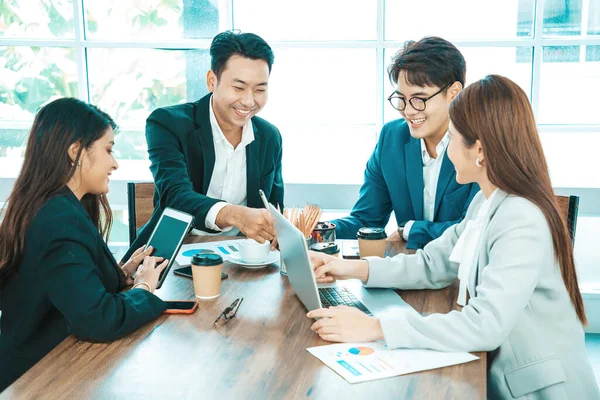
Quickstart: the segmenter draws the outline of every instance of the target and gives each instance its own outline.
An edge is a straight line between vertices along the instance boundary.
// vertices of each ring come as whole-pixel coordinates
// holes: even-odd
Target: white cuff
[[[389,258],[384,258],[373,256],[362,258],[367,261],[369,265],[369,273],[367,282],[363,283],[363,286],[367,287],[384,288],[390,288],[389,273],[390,269],[392,266]]]
[[[229,203],[222,201],[213,205],[208,212],[205,220],[205,224],[206,228],[220,232],[225,232],[231,230],[233,226],[226,227],[222,229],[216,225],[216,218],[218,214],[225,206],[229,205]]]
[[[415,221],[409,220],[405,225],[403,229],[403,233],[402,234],[404,241],[408,241],[409,236],[410,232],[412,226]]]
[[[422,318],[414,309],[404,309],[392,314],[386,311],[379,316],[380,323],[384,337],[384,340],[388,348],[392,349],[399,348],[419,348],[419,343],[410,339],[414,336],[409,334],[411,329],[411,320],[415,318],[419,319]]]

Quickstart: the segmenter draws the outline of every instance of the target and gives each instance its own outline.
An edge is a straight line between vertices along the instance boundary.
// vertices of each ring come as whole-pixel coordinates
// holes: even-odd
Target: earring
[[[80,162],[78,161],[76,165],[77,165],[78,168],[80,166]],[[71,165],[74,166],[75,166],[75,162],[72,162]]]
[[[475,163],[478,167],[482,167],[482,160],[481,162],[480,158],[477,158],[475,162]]]

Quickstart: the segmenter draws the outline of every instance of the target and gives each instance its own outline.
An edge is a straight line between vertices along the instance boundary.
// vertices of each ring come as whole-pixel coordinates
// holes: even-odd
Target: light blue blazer
[[[600,399],[600,394],[585,350],[584,333],[562,279],[559,265],[555,258],[551,234],[546,219],[540,209],[530,201],[498,191],[491,204],[489,222],[479,242],[477,261],[471,269],[468,284],[471,297],[461,311],[424,316],[408,312],[380,317],[386,343],[393,348],[426,348],[445,351],[488,351],[488,399]],[[370,268],[367,286],[407,289],[436,289],[448,286],[457,279],[458,265],[449,261],[449,257],[468,220],[476,218],[478,209],[485,199],[481,191],[474,198],[463,221],[447,229],[442,236],[412,256],[402,254],[392,258],[367,258]]]

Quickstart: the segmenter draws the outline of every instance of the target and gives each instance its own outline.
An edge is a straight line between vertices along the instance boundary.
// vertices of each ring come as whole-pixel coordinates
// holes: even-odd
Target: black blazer
[[[17,272],[1,290],[2,315],[0,329],[0,392],[42,358],[70,334],[89,341],[111,341],[127,335],[160,315],[166,308],[165,303],[153,294],[141,289],[120,292],[123,288],[123,275],[109,249],[80,202],[69,189],[65,188],[61,193],[46,202],[31,222],[26,235],[23,261]]]
[[[212,93],[195,102],[161,108],[154,111],[147,120],[146,137],[151,164],[150,168],[155,181],[154,212],[149,222],[141,228],[137,238],[131,247],[132,251],[146,244],[164,208],[169,207],[194,215],[196,229],[212,232],[205,225],[206,216],[212,206],[221,200],[206,196],[214,168],[215,152],[209,113],[209,104]],[[262,188],[270,203],[283,208],[284,188],[281,171],[282,153],[282,142],[280,133],[276,127],[263,119],[256,116],[252,118],[255,140],[246,147],[247,165],[247,207],[264,208],[258,192]],[[129,257],[130,253],[126,253],[125,258]]]

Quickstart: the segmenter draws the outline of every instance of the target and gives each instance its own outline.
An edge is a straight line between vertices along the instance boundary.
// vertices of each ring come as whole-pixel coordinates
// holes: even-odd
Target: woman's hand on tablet
[[[147,247],[147,249],[145,245],[138,249],[134,252],[129,260],[121,266],[122,270],[126,277],[126,284],[129,285],[133,284],[132,276],[138,268],[146,256],[151,256],[153,249],[152,245]]]
[[[138,267],[134,283],[134,287],[139,284],[147,285],[152,293],[155,290],[160,276],[162,271],[166,268],[168,264],[168,260],[164,260],[160,257],[155,257],[147,256],[143,259],[143,263]],[[158,262],[162,262],[158,265],[157,264]]]

